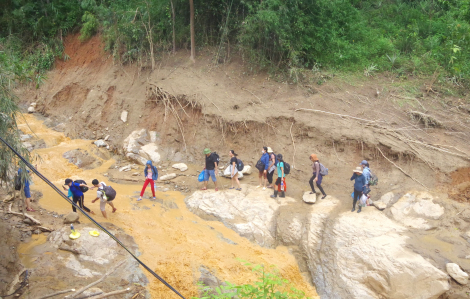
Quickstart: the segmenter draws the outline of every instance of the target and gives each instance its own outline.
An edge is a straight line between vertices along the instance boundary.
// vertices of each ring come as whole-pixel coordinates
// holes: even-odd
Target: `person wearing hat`
[[[213,182],[214,182],[215,187],[215,191],[218,191],[217,181],[216,178],[216,174],[218,174],[218,160],[216,156],[212,154],[210,149],[209,148],[205,148],[203,152],[206,156],[205,161],[205,168],[204,183],[204,187],[200,190],[207,190],[208,180],[209,182],[209,177],[211,177]]]
[[[73,212],[77,212],[76,211],[75,205],[76,205],[78,204],[78,206],[87,212],[92,214],[96,214],[84,205],[84,195],[80,188],[81,187],[89,187],[85,184],[82,184],[74,182],[70,179],[68,177],[65,181],[65,185],[69,186],[68,190],[70,190],[72,194],[72,199],[75,204],[72,206]],[[67,190],[64,185],[63,187],[65,191],[66,190],[67,192]]]
[[[270,147],[267,147],[267,152],[269,156],[269,164],[267,172],[267,178],[269,185],[268,184],[267,188],[273,188],[272,181],[273,183],[273,179],[274,171],[275,170],[277,165],[276,156],[273,151]]]
[[[371,178],[371,172],[370,170],[368,161],[364,160],[360,163],[361,168],[362,167],[364,178],[365,176],[366,181],[366,185],[369,185],[369,182]]]
[[[259,185],[255,188],[259,188],[263,186],[263,190],[266,190],[267,173],[269,164],[269,154],[267,153],[268,149],[267,147],[263,147],[262,150],[262,155],[260,159],[264,166],[264,168],[263,170],[259,170]]]
[[[151,160],[147,160],[144,170],[145,181],[139,197],[136,201],[141,201],[147,186],[150,184],[153,197],[154,201],[156,199],[155,192],[155,181],[157,181],[158,177],[158,171],[157,167],[153,165]]]
[[[355,210],[355,206],[357,202],[361,197],[363,193],[363,189],[366,184],[366,180],[364,175],[363,174],[362,167],[357,167],[354,171],[353,175],[350,180],[355,180],[354,186],[353,207],[351,211],[352,212],[356,211]],[[360,213],[361,211],[361,207],[360,204],[357,212]]]
[[[310,154],[310,160],[314,163],[312,164],[313,176],[310,178],[309,183],[312,190],[313,191],[309,194],[315,194],[314,181],[323,195],[321,199],[323,199],[327,196],[321,185],[323,176],[321,175],[320,170],[320,163],[318,158],[316,154]]]

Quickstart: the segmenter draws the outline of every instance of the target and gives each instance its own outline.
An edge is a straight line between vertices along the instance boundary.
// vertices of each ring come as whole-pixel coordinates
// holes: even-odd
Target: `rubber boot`
[[[360,213],[361,212],[361,208],[363,207],[359,206],[357,213]]]
[[[281,191],[280,198],[285,198],[285,192],[283,191]]]
[[[273,198],[277,198],[278,192],[279,191],[274,191],[274,194],[269,197]]]
[[[353,207],[351,211],[352,212],[356,211],[355,210],[355,208],[357,200],[355,198],[353,202]]]

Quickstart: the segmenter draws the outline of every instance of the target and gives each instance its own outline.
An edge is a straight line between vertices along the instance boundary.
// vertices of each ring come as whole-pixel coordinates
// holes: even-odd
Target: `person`
[[[356,167],[352,176],[350,180],[355,180],[354,186],[353,205],[351,212],[355,212],[355,206],[357,202],[361,197],[363,193],[363,187],[366,186],[366,180],[361,167]],[[361,213],[361,207],[360,204],[357,213]]]
[[[234,184],[235,182],[238,186],[237,191],[242,191],[238,177],[238,170],[237,166],[238,162],[236,157],[239,156],[233,151],[235,150],[230,150],[229,153],[230,158],[231,156],[230,163],[231,185],[231,188],[228,189],[235,189]]]
[[[323,195],[321,199],[323,199],[327,196],[321,185],[323,176],[321,175],[320,170],[320,163],[318,158],[316,154],[311,154],[309,159],[313,162],[312,167],[313,172],[313,176],[310,178],[309,183],[312,190],[313,191],[309,194],[315,194],[314,181]]]
[[[23,189],[25,196],[25,200],[26,210],[30,212],[35,212],[37,211],[33,209],[31,205],[31,197],[30,186],[30,182],[29,178],[21,178],[22,169],[20,167],[18,170],[18,175],[20,178],[23,184]],[[27,171],[28,175],[30,172],[28,169]]]
[[[273,183],[273,176],[276,169],[277,164],[276,161],[276,157],[273,151],[269,146],[267,149],[267,150],[269,157],[269,164],[267,172],[267,178],[269,185],[268,184],[267,188],[273,188],[272,181]]]
[[[75,205],[73,205],[72,206],[73,212],[76,212],[75,204],[76,206],[78,203],[78,206],[87,212],[92,214],[96,214],[84,205],[84,195],[80,188],[81,187],[87,187],[87,185],[74,182],[70,179],[68,177],[65,181],[65,185],[69,186],[68,190],[70,190],[72,194],[72,198]],[[65,191],[66,190],[67,190],[64,185],[63,187]]]
[[[100,209],[102,213],[103,217],[107,219],[107,216],[105,208],[106,208],[106,204],[108,204],[113,208],[112,213],[115,213],[117,209],[115,207],[113,203],[114,198],[111,198],[105,195],[104,187],[107,185],[103,182],[99,183],[100,182],[96,179],[95,178],[92,182],[93,187],[89,189],[98,188],[97,193],[97,198],[96,198],[91,202],[94,203],[98,200],[100,200]]]
[[[154,201],[156,199],[155,192],[155,182],[157,181],[158,177],[158,170],[156,166],[152,165],[152,161],[148,160],[146,163],[144,170],[145,181],[139,197],[136,201],[141,201],[147,186],[150,184],[153,197]]]
[[[262,155],[260,159],[260,161],[264,164],[264,168],[263,170],[259,170],[259,185],[255,188],[261,188],[259,187],[263,186],[263,190],[266,190],[267,170],[268,170],[269,162],[269,156],[267,152],[268,148],[267,147],[263,147],[262,150]]]
[[[279,197],[283,198],[285,197],[286,185],[284,170],[284,163],[282,154],[278,154],[277,157],[278,162],[277,165],[277,179],[275,185],[277,185],[277,191],[275,187],[274,190],[274,194],[270,196],[275,199],[279,193],[280,193]]]
[[[218,175],[218,162],[215,156],[211,152],[210,148],[205,148],[203,152],[204,153],[206,157],[205,158],[204,187],[200,190],[207,190],[208,180],[209,182],[209,177],[211,177],[213,182],[214,182],[215,187],[215,191],[219,191],[218,190],[216,175]]]
[[[370,172],[369,164],[367,160],[363,160],[360,164],[360,167],[361,165],[363,171],[363,175],[365,176],[366,181],[366,185],[369,185],[369,182],[371,178],[371,170]]]

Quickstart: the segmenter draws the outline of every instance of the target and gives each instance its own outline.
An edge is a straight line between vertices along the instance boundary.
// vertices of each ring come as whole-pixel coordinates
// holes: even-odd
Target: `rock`
[[[35,112],[35,108],[33,107],[29,107],[28,109],[28,113],[34,113]]]
[[[108,141],[110,137],[110,135],[106,135],[104,139],[104,141]]]
[[[461,269],[457,264],[453,263],[447,263],[446,265],[446,269],[449,275],[454,279],[460,284],[465,285],[468,283],[468,279],[469,277],[467,273],[461,270]]]
[[[142,129],[140,130],[136,130],[131,133],[124,141],[123,143],[123,147],[125,154],[130,153],[139,154],[140,147],[146,144],[146,139],[148,135],[146,129]]]
[[[155,131],[151,131],[149,132],[150,138],[150,142],[153,143],[157,143],[158,141],[158,133]]]
[[[128,111],[124,110],[123,112],[122,110],[121,116],[121,120],[125,123],[127,122],[128,116]]]
[[[94,156],[90,155],[88,151],[80,149],[76,149],[74,150],[68,151],[63,154],[63,157],[80,168],[87,169],[92,169],[98,167],[102,164],[102,162],[96,159]]]
[[[125,171],[124,172],[130,171],[132,168],[130,164],[129,165],[119,168],[119,171],[121,172]]]
[[[125,155],[128,159],[141,165],[146,165],[147,159],[139,155],[131,153],[129,153]]]
[[[139,155],[150,160],[154,163],[159,163],[161,158],[160,154],[157,152],[158,148],[158,146],[157,145],[153,143],[149,143],[141,147],[141,148],[139,151]]]
[[[375,201],[374,203],[373,201],[373,204],[376,208],[380,210],[384,210],[387,206],[384,202],[379,201]]]
[[[183,172],[187,170],[188,168],[186,164],[182,163],[176,163],[178,164],[173,164],[172,167],[176,169],[178,169]]]
[[[20,141],[26,141],[32,138],[33,137],[29,134],[23,134],[25,135],[20,135]]]
[[[169,188],[165,188],[161,189],[162,192],[166,192],[169,191]]]
[[[305,191],[302,198],[304,202],[309,203],[315,203],[316,201],[316,195],[315,193],[311,194],[310,195],[310,191],[306,191],[306,193]]]
[[[103,140],[97,140],[93,143],[98,147],[106,147],[109,145]]]
[[[174,173],[172,173],[170,174],[164,175],[160,177],[160,181],[165,181],[173,179],[177,177],[178,176]]]
[[[77,223],[79,220],[79,214],[75,212],[71,212],[65,216],[63,222],[65,224]]]
[[[252,174],[252,167],[248,165],[245,165],[242,171],[240,172],[244,175],[248,175]]]
[[[34,223],[31,219],[27,218],[26,217],[23,221],[23,223],[30,225],[34,224]]]
[[[131,175],[134,176],[138,176],[141,174],[139,172],[135,172]]]
[[[379,201],[384,203],[387,207],[391,202],[392,204],[393,198],[394,200],[395,194],[393,192],[389,192],[385,194],[380,198],[380,200]]]
[[[36,108],[37,104],[37,103],[34,102],[30,104],[31,107]]]
[[[231,178],[231,174],[230,167],[229,165],[224,171],[223,176],[229,178]],[[237,172],[238,178],[241,179],[243,178],[243,174],[241,172]]]
[[[34,148],[32,144],[28,142],[23,142],[22,144],[24,148],[25,148],[29,151],[31,152]]]
[[[426,192],[412,192],[406,194],[395,203],[391,208],[391,212],[394,219],[408,227],[426,230],[436,227],[437,224],[433,223],[432,220],[438,220],[444,213],[444,208],[437,204],[433,203],[433,196]]]

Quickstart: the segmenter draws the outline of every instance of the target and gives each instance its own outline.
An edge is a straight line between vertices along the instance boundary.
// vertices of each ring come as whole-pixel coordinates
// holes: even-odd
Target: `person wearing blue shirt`
[[[70,190],[72,194],[73,202],[76,204],[72,205],[73,212],[76,212],[76,210],[75,205],[79,204],[78,205],[78,206],[87,212],[92,214],[96,214],[84,205],[84,195],[80,188],[81,187],[87,187],[87,185],[85,184],[81,184],[74,182],[70,179],[69,178],[65,180],[65,185],[69,186],[68,190]],[[64,185],[64,190],[67,190]]]
[[[261,188],[259,187],[263,186],[263,190],[266,190],[267,173],[269,165],[269,155],[267,152],[268,148],[267,147],[263,147],[262,150],[262,155],[260,159],[260,160],[264,165],[264,170],[259,170],[259,185],[255,188]]]
[[[363,174],[366,180],[366,185],[369,185],[369,182],[371,178],[371,172],[370,170],[368,161],[364,160],[360,163],[360,165],[363,170]]]
[[[136,201],[141,201],[147,187],[150,184],[153,197],[153,200],[156,200],[155,193],[155,182],[157,181],[158,177],[158,171],[157,167],[153,165],[151,160],[147,160],[144,170],[145,181],[139,197]]]
[[[354,187],[353,207],[351,211],[352,212],[356,211],[355,210],[355,206],[357,202],[361,197],[363,193],[363,189],[366,184],[366,179],[364,175],[361,167],[357,167],[354,171],[353,175],[350,180],[355,180]],[[360,204],[357,212],[360,213],[361,211],[361,207]]]
[[[31,206],[31,197],[30,186],[30,182],[29,178],[22,178],[21,181],[23,186],[23,190],[25,195],[25,198],[26,210],[30,212],[34,212],[37,210],[34,210]],[[22,169],[20,167],[18,170],[18,176],[21,178]],[[30,172],[28,169],[27,171],[28,175]]]

